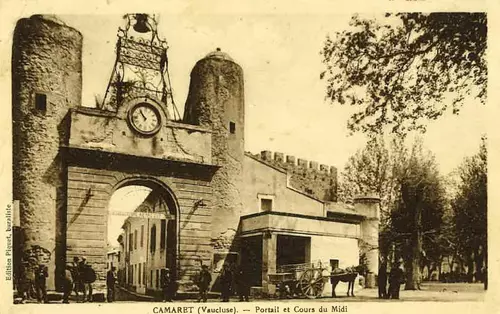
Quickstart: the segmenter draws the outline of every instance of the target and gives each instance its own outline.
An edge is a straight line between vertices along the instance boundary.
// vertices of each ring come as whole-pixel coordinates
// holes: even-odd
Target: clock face
[[[130,122],[134,129],[139,132],[148,135],[154,134],[159,130],[160,126],[160,115],[157,109],[153,106],[147,103],[140,103],[133,107],[129,114]]]

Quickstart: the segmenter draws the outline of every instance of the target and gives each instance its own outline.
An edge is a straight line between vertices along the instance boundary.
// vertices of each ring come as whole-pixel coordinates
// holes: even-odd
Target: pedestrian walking
[[[47,267],[41,264],[37,268],[35,274],[35,288],[38,302],[41,303],[46,303],[48,302],[47,298],[46,285],[46,279],[48,275]]]
[[[68,304],[69,304],[69,297],[71,293],[74,288],[74,283],[73,274],[71,270],[69,270],[73,268],[73,265],[67,265],[64,270],[63,285],[63,303]]]
[[[162,286],[163,296],[163,302],[173,302],[174,290],[175,282],[174,282],[169,268],[167,268],[163,270],[162,283],[161,281]]]
[[[210,272],[208,270],[208,266],[206,265],[202,265],[202,268],[197,278],[197,285],[199,289],[199,293],[198,302],[201,302],[202,299],[204,303],[207,301],[207,295],[212,279]]]
[[[117,281],[117,277],[115,273],[116,269],[113,265],[110,270],[108,270],[106,278],[107,292],[107,301],[109,302],[113,302],[115,298],[115,285]]]
[[[389,275],[389,297],[392,299],[399,299],[400,286],[403,281],[403,277],[404,275],[399,262],[396,262],[391,269],[391,271]]]
[[[224,264],[220,277],[221,289],[221,294],[222,302],[229,302],[229,298],[230,298],[233,279],[233,275],[230,268],[228,264]]]
[[[378,273],[378,292],[379,298],[384,299],[388,298],[387,287],[387,264],[385,260],[381,263]]]
[[[237,270],[236,277],[237,292],[238,292],[240,302],[246,301],[247,302],[249,301],[250,287],[248,274],[246,270],[240,265]]]

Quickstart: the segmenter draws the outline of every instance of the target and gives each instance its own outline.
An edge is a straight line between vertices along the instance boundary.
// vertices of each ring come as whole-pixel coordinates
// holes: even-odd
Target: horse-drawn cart
[[[354,283],[357,273],[354,269],[344,270],[337,269],[337,270],[330,272],[324,263],[319,262],[317,263],[310,263],[283,265],[278,268],[276,273],[267,275],[270,283],[276,285],[278,294],[280,298],[291,298],[294,296],[305,297],[313,299],[322,296],[327,281],[332,282],[332,295],[335,296],[335,287],[339,281],[349,282],[348,293],[349,296],[349,290],[353,291]]]

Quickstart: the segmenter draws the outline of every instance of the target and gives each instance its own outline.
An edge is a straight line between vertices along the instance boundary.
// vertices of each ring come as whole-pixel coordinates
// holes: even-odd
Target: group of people
[[[92,285],[96,280],[96,274],[92,267],[84,256],[80,258],[75,256],[70,264],[66,265],[63,275],[63,303],[69,303],[69,299],[72,292],[74,292],[78,302],[93,302],[93,289]],[[230,296],[237,293],[240,301],[249,301],[250,287],[248,274],[242,267],[232,268],[225,263],[219,277],[219,281],[221,293],[221,298],[223,302],[229,302]],[[48,275],[47,267],[43,264],[33,268],[36,271],[25,271],[26,280],[18,288],[23,300],[35,294],[39,302],[47,302],[46,282]],[[195,281],[199,289],[199,294],[198,301],[206,302],[212,281],[212,276],[207,265],[202,265],[201,270],[198,274]],[[176,282],[173,278],[170,269],[166,268],[162,272],[161,282],[163,302],[172,302],[177,289]],[[113,265],[106,275],[107,297],[107,301],[112,303],[115,299],[115,286],[117,282],[116,268]]]
[[[21,272],[20,280],[18,280],[17,285],[18,292],[21,298],[21,302],[25,302],[27,299],[36,298],[39,303],[48,303],[46,287],[46,282],[48,275],[48,271],[46,266],[42,264],[35,265],[31,265],[28,263],[24,263]]]
[[[230,296],[237,292],[240,301],[249,301],[250,287],[248,274],[241,266],[234,270],[228,264],[224,264],[221,272],[219,278],[222,302],[229,302]],[[207,294],[210,288],[212,278],[207,265],[202,265],[202,268],[196,279],[196,283],[199,289],[199,293],[198,302],[207,302]]]
[[[78,301],[85,302],[92,302],[93,291],[92,284],[96,279],[96,274],[89,263],[87,261],[86,257],[82,257],[80,258],[75,256],[72,263],[66,267],[64,277],[64,286],[63,303],[69,303],[69,297],[71,292],[75,292],[76,297]],[[82,300],[79,300],[79,293],[81,292],[83,296]]]
[[[387,270],[387,266],[386,262],[382,262],[379,270],[378,277],[378,282],[379,298],[388,299],[399,299],[400,286],[404,281],[404,273],[400,266],[399,262],[394,263],[388,275]],[[387,290],[387,282],[389,282],[389,287]]]

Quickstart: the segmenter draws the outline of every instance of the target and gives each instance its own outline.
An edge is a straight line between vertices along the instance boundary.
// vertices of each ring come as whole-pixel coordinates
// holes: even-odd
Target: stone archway
[[[178,285],[178,291],[190,291],[194,277],[199,268],[200,263],[211,265],[212,249],[210,241],[212,209],[210,202],[212,196],[211,179],[217,167],[184,162],[108,153],[97,150],[70,148],[66,152],[67,162],[67,204],[64,239],[61,245],[65,255],[61,263],[68,263],[76,256],[86,256],[88,262],[92,264],[98,276],[98,280],[94,285],[94,291],[106,292],[107,244],[107,223],[109,201],[114,192],[121,187],[133,184],[139,184],[159,190],[175,210],[175,253],[172,258],[172,263]]]
[[[153,177],[134,176],[125,178],[117,183],[110,194],[110,201],[118,190],[130,187],[142,187],[149,188],[150,192],[140,205],[136,207],[136,211],[128,213],[128,217],[124,220],[122,228],[123,232],[122,237],[123,242],[121,247],[126,259],[119,267],[127,268],[134,264],[130,252],[128,251],[130,231],[140,232],[140,240],[139,251],[137,251],[138,245],[134,245],[136,261],[137,263],[137,254],[141,257],[139,281],[144,292],[154,286],[152,277],[155,270],[167,268],[171,270],[174,280],[177,277],[179,248],[179,227],[180,215],[178,201],[174,193],[167,184]],[[108,224],[110,217],[121,213],[112,212],[111,204],[108,204]],[[124,277],[129,277],[126,269],[121,269],[124,273]],[[158,218],[158,214],[165,214],[165,219]],[[157,247],[159,247],[160,260],[158,260]],[[107,226],[107,232],[110,233],[110,226]],[[126,283],[130,278],[127,278],[123,281]],[[159,235],[158,245],[155,244]],[[153,242],[155,248],[152,252]],[[137,225],[134,229],[132,225]],[[152,214],[157,216],[150,217]],[[153,236],[153,227],[155,231]]]
[[[85,256],[96,272],[98,278],[94,286],[95,291],[105,291],[105,279],[107,268],[107,237],[108,205],[113,193],[120,188],[132,185],[139,185],[151,188],[168,203],[169,215],[175,218],[170,224],[169,229],[173,229],[173,237],[168,237],[168,249],[165,253],[170,253],[168,260],[163,267],[170,267],[174,276],[179,272],[178,260],[179,252],[179,229],[180,207],[175,193],[164,177],[157,178],[152,175],[142,174],[136,174],[115,170],[102,169],[79,166],[68,166],[68,182],[67,197],[68,203],[66,225],[66,263],[68,263],[75,257]]]

